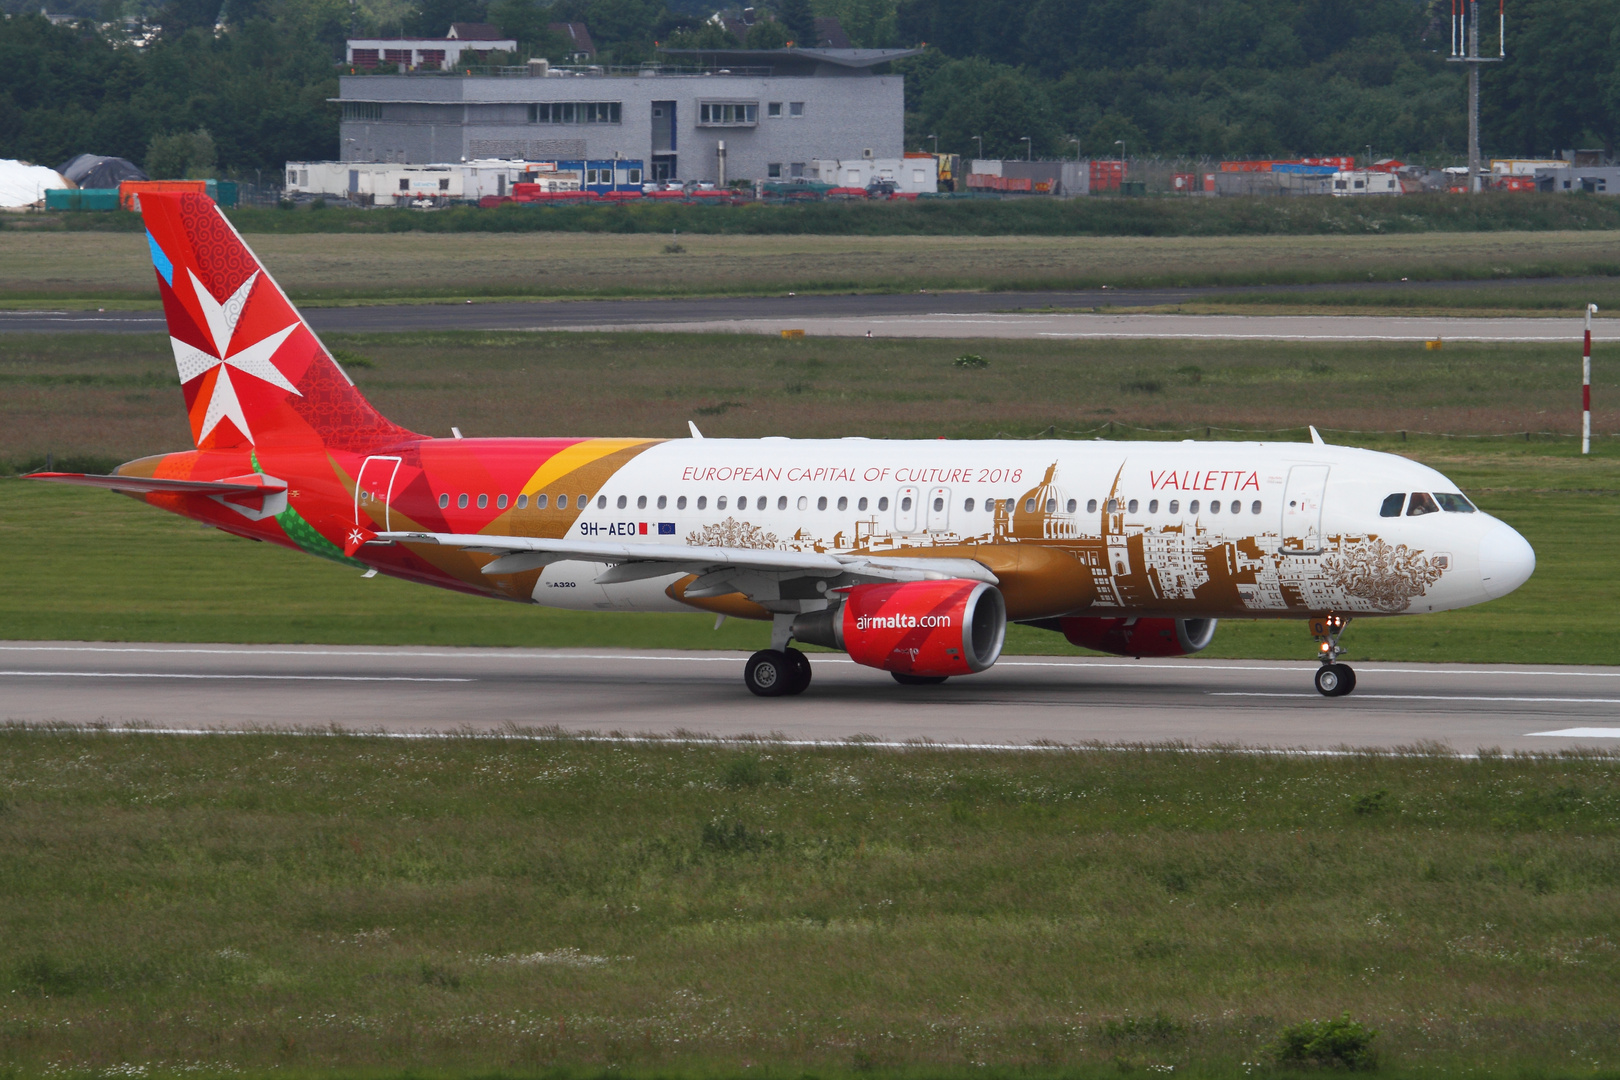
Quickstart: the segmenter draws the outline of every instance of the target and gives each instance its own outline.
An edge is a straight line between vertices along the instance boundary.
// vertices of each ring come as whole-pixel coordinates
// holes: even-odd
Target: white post
[[[1591,397],[1590,391],[1591,375],[1591,328],[1592,316],[1598,309],[1597,305],[1589,303],[1586,307],[1583,361],[1583,383],[1582,404],[1583,408],[1582,429],[1582,445],[1581,454],[1589,455],[1591,423],[1590,417]]]

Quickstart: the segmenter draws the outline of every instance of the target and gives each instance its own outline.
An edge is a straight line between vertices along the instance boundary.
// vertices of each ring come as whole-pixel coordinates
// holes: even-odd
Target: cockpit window
[[[1468,513],[1476,512],[1476,508],[1461,494],[1453,493],[1436,493],[1435,497],[1443,510],[1447,512]]]
[[[1380,511],[1380,516],[1386,518],[1399,517],[1405,500],[1405,493],[1395,493],[1387,496],[1383,501]]]
[[[1439,512],[1439,507],[1432,496],[1428,493],[1418,492],[1412,494],[1410,500],[1407,511],[1407,516],[1420,516],[1432,513]]]

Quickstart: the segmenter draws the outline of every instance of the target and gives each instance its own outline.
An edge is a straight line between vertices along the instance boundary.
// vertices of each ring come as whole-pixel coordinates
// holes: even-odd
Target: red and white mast
[[[1583,360],[1582,421],[1582,442],[1581,453],[1585,455],[1589,454],[1591,425],[1590,415],[1591,405],[1590,385],[1591,381],[1591,327],[1593,314],[1598,310],[1597,305],[1589,303],[1586,307]]]

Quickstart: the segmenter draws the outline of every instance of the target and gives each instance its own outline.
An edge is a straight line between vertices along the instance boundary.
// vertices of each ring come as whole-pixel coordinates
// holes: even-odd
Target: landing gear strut
[[[1349,665],[1337,662],[1344,650],[1339,646],[1339,640],[1349,621],[1346,616],[1331,614],[1324,618],[1310,620],[1311,633],[1318,643],[1318,655],[1320,666],[1315,675],[1314,682],[1317,691],[1324,696],[1333,697],[1349,695],[1354,689],[1356,684],[1356,674]]]

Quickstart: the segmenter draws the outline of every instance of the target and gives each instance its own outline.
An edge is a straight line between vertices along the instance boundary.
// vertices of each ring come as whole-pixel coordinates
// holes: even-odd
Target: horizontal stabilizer
[[[254,476],[232,478],[224,481],[198,481],[127,476],[56,472],[40,472],[25,474],[24,478],[135,493],[165,493],[228,496],[258,496],[285,491],[287,486],[284,482],[258,478]]]

